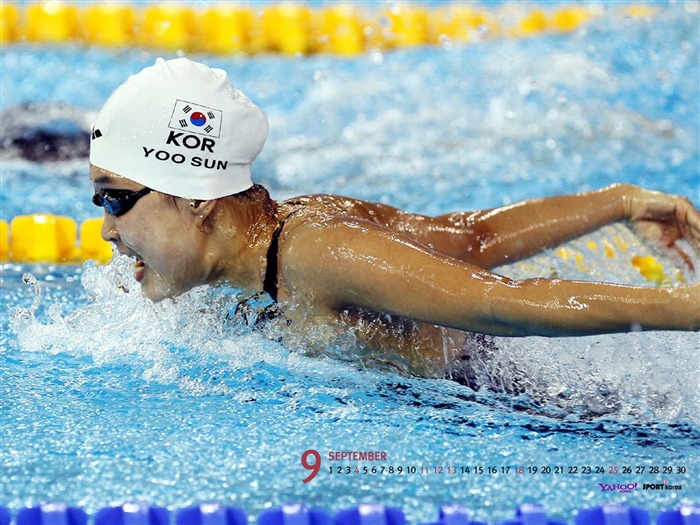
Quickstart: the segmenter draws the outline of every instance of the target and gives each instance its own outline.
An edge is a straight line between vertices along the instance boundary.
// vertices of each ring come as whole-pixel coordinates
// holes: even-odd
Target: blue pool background
[[[0,503],[15,508],[51,498],[94,510],[109,503],[138,500],[174,507],[202,501],[230,502],[251,512],[295,500],[335,510],[361,502],[379,502],[401,506],[413,522],[433,520],[441,503],[461,502],[475,509],[474,517],[491,521],[508,517],[517,503],[540,500],[555,514],[569,519],[575,509],[619,500],[654,511],[700,500],[698,448],[700,444],[698,334],[650,333],[583,338],[499,340],[502,361],[493,372],[496,379],[512,366],[525,367],[546,390],[544,408],[527,399],[475,393],[452,382],[407,378],[367,365],[338,333],[315,334],[327,351],[309,356],[298,341],[281,346],[272,334],[249,331],[222,318],[235,302],[235,291],[199,289],[177,302],[155,305],[119,290],[120,283],[133,287],[128,262],[100,268],[4,264],[0,396],[2,424]],[[629,182],[685,195],[700,205],[698,3],[666,4],[650,19],[625,18],[611,4],[602,18],[573,35],[490,41],[464,47],[400,50],[348,59],[320,56],[301,58],[192,56],[228,70],[236,83],[268,112],[272,133],[253,173],[277,198],[328,191],[381,201],[425,214],[502,205],[525,198],[592,189],[614,182]],[[19,46],[2,48],[1,109],[27,102],[65,103],[94,112],[127,75],[153,62],[155,51]],[[0,219],[44,211],[82,220],[95,215],[84,161],[42,165],[3,159]],[[327,453],[336,450],[386,450],[388,466],[512,468],[509,474],[329,475]],[[551,255],[505,269],[510,273],[551,272],[645,284],[630,264],[586,253],[587,261],[601,263],[583,273]],[[663,483],[682,484],[683,491],[602,492],[599,483]],[[324,464],[318,477],[306,485],[299,457],[307,448],[320,451]],[[564,466],[564,474],[516,474],[516,467]],[[605,474],[582,474],[583,466],[603,467]],[[551,400],[565,398],[564,409]]]

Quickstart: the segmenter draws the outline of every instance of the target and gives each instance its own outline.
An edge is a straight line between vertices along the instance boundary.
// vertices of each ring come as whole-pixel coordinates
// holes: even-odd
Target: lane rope
[[[15,517],[15,525],[36,525],[42,523],[62,523],[66,525],[121,525],[129,523],[141,525],[190,525],[203,523],[221,525],[247,525],[249,515],[241,508],[213,503],[189,506],[172,511],[165,507],[151,506],[141,503],[131,503],[101,508],[91,517],[83,508],[60,503],[46,503],[33,507],[20,508]],[[256,521],[257,525],[286,525],[290,523],[309,523],[315,525],[364,525],[371,523],[378,525],[407,525],[407,520],[402,508],[379,504],[364,504],[332,513],[320,508],[311,508],[303,504],[288,504],[262,511]],[[615,503],[579,509],[573,520],[563,520],[550,517],[542,504],[528,503],[519,505],[514,518],[489,523],[500,525],[525,525],[537,523],[543,525],[604,525],[612,523],[628,523],[632,525],[652,525],[652,514],[647,509]],[[653,522],[657,525],[694,525],[700,517],[700,508],[696,505],[684,504],[674,509],[660,511]],[[459,504],[441,505],[438,520],[431,525],[487,525],[483,522],[471,520],[471,510]],[[9,525],[11,518],[10,510],[0,505],[0,525]],[[639,483],[609,485],[616,490],[637,490]],[[662,490],[665,484],[644,484],[645,489]]]
[[[110,47],[137,47],[218,54],[235,54],[278,53],[294,56],[322,53],[351,56],[371,51],[431,45],[444,47],[498,38],[522,38],[545,34],[563,34],[575,31],[591,20],[605,16],[651,18],[657,9],[647,5],[631,5],[607,7],[598,4],[545,7],[528,4],[509,4],[497,10],[488,10],[473,3],[452,3],[435,7],[427,7],[412,3],[401,3],[372,10],[366,3],[347,3],[313,8],[303,3],[287,2],[251,7],[235,3],[205,5],[196,7],[180,3],[163,3],[141,6],[112,2],[88,4],[70,3],[53,0],[22,6],[9,2],[0,3],[0,43],[35,43],[54,44],[73,43]]]

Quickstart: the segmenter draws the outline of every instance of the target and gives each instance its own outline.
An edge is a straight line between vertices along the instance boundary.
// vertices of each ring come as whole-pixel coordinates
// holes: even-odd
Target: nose
[[[101,230],[101,235],[104,240],[108,242],[119,242],[119,234],[118,230],[116,226],[115,218],[112,214],[105,213]]]

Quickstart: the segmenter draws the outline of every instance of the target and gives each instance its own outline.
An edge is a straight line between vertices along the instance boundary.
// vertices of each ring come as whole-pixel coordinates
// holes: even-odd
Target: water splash
[[[384,361],[362,347],[349,331],[335,325],[321,326],[317,323],[305,332],[290,330],[283,318],[255,329],[233,314],[242,298],[236,290],[206,286],[197,288],[177,298],[154,303],[142,296],[133,275],[133,262],[119,255],[107,266],[84,265],[80,283],[87,302],[66,313],[62,304],[44,298],[38,280],[27,273],[23,279],[34,295],[31,306],[16,311],[10,320],[21,351],[88,357],[95,366],[121,365],[135,368],[144,381],[175,386],[190,395],[242,394],[236,381],[252,376],[261,365],[304,375],[324,370],[328,377],[359,369],[373,377],[396,377],[398,373],[407,373],[398,360],[392,364],[390,355]],[[700,376],[700,365],[696,358],[700,345],[697,334],[659,332],[571,338],[495,338],[483,351],[486,358],[470,363],[481,387],[478,399],[489,404],[505,392],[511,393],[504,405],[559,418],[587,419],[604,417],[633,422],[685,420],[700,424],[695,408],[700,398],[698,386],[687,379]],[[552,270],[557,261],[551,254],[506,267],[508,275],[532,274],[534,267],[564,275],[573,271],[565,264]],[[623,235],[625,231],[616,228],[567,245],[570,250],[585,250],[594,239],[599,243],[612,234]],[[632,266],[619,265],[618,279],[643,279]],[[632,237],[626,236],[626,246],[634,246]],[[603,271],[603,277],[614,277],[609,269]],[[46,321],[37,313],[44,309]]]
[[[125,257],[115,256],[114,262],[104,266],[96,266],[91,262],[85,263],[80,283],[89,301],[66,314],[59,302],[46,306],[48,322],[41,322],[36,314],[42,299],[40,287],[35,277],[25,275],[25,282],[32,286],[34,299],[31,307],[19,310],[12,315],[11,326],[17,334],[20,349],[27,352],[65,353],[80,356],[89,356],[97,365],[112,364],[130,364],[143,368],[143,379],[169,383],[177,382],[181,376],[181,365],[177,354],[179,349],[210,355],[235,354],[235,350],[246,346],[245,342],[228,340],[229,345],[221,346],[223,334],[236,329],[226,326],[226,309],[234,299],[225,294],[216,294],[208,287],[201,287],[179,297],[154,303],[141,295],[140,286],[133,278],[133,262]]]
[[[584,417],[612,417],[626,421],[675,421],[686,420],[700,424],[696,408],[700,399],[700,361],[696,358],[700,350],[700,338],[696,332],[633,332],[631,333],[571,338],[547,338],[531,337],[523,339],[496,338],[497,351],[480,372],[488,377],[517,375],[523,389],[538,403],[560,407],[568,413],[567,418],[577,414]],[[566,244],[554,251],[538,255],[518,263],[503,266],[497,271],[514,278],[523,278],[537,275],[546,277],[605,281],[638,286],[659,286],[662,282],[650,282],[654,278],[632,263],[643,257],[656,263],[668,280],[663,285],[676,285],[698,282],[700,275],[683,264],[671,254],[658,252],[642,242],[623,224],[614,224]],[[689,248],[694,268],[700,268],[700,258]]]

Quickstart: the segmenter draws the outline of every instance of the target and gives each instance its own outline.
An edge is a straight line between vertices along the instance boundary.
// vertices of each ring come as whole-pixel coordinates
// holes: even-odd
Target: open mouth
[[[135,261],[134,266],[135,270],[134,275],[135,281],[140,282],[143,278],[145,270],[145,263],[141,260],[137,258]]]

